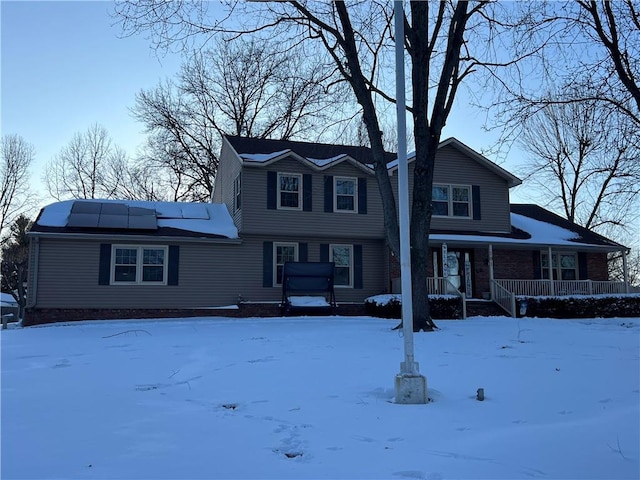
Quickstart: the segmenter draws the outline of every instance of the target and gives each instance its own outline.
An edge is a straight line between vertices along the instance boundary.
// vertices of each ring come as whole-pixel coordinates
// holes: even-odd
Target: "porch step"
[[[467,317],[474,316],[507,316],[507,313],[499,306],[495,302],[491,301],[483,300],[467,300],[466,305],[467,313]]]

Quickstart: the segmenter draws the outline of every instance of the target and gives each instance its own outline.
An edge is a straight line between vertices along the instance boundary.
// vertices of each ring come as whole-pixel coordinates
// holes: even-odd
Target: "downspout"
[[[36,304],[38,279],[39,261],[40,240],[38,236],[30,238],[30,248],[29,277],[27,284],[27,299],[26,308],[33,308]]]
[[[549,277],[550,295],[553,296],[555,295],[555,290],[553,278],[553,274],[552,249],[550,245],[548,248],[548,271]]]
[[[623,278],[625,285],[625,293],[629,294],[630,292],[630,288],[628,274],[627,254],[627,250],[623,248],[622,252],[623,266]]]
[[[493,248],[492,244],[488,244],[488,263],[489,269],[490,291],[490,297],[493,302],[495,297],[494,286],[494,273],[493,252]]]

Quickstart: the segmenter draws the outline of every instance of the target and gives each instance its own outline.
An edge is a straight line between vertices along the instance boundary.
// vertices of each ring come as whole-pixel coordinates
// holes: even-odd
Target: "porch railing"
[[[455,295],[460,297],[462,302],[462,316],[464,320],[467,316],[466,311],[466,298],[464,293],[459,291],[446,277],[427,277],[427,287],[429,295]]]
[[[627,287],[624,282],[579,280],[574,280],[570,281],[562,280],[555,280],[552,282],[543,279],[539,280],[519,280],[495,279],[493,285],[498,285],[515,295],[530,296],[543,296],[556,295],[560,296],[577,295],[616,294],[622,294],[627,292]]]
[[[516,304],[515,297],[517,295],[504,286],[497,280],[493,280],[493,301],[499,305],[503,309],[512,317],[516,317]]]

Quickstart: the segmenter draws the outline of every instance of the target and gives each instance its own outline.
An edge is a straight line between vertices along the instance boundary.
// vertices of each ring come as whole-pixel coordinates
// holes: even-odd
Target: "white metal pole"
[[[406,130],[405,76],[404,59],[404,14],[402,1],[394,1],[396,70],[396,93],[398,149],[398,192],[399,214],[400,244],[400,253],[402,300],[402,316],[404,340],[405,360],[402,371],[406,373],[417,373],[414,361],[412,292],[409,229],[409,200]]]
[[[404,19],[403,2],[399,0],[394,0],[394,12],[396,67],[397,130],[398,138],[398,190],[400,245],[401,282],[402,294],[402,317],[405,357],[405,361],[401,363],[401,370],[395,380],[396,404],[426,404],[428,400],[426,378],[418,373],[419,367],[414,357],[412,296],[410,242],[408,170],[406,148],[406,113],[404,57]]]

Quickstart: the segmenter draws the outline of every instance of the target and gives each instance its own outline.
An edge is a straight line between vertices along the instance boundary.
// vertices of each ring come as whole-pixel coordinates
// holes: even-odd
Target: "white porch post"
[[[555,295],[555,290],[553,278],[553,274],[552,249],[550,245],[548,248],[548,272],[550,291],[550,295]]]
[[[494,275],[493,252],[493,248],[492,244],[489,244],[488,249],[488,264],[489,270],[490,290],[491,299],[492,301],[495,297],[494,290]]]
[[[630,293],[630,290],[628,274],[627,254],[626,250],[622,249],[623,269],[623,279],[625,283],[625,293]]]

